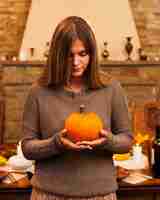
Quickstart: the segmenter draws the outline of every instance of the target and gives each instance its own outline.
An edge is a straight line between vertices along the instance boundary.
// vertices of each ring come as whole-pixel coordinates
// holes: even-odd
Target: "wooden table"
[[[122,181],[122,180],[118,182],[119,184],[119,188],[117,192],[118,198],[118,200],[160,200],[160,179],[157,179],[153,178],[139,184],[134,184],[136,185],[126,183]],[[32,190],[29,179],[26,177],[14,183],[10,184],[5,184],[0,183],[0,200],[28,200],[30,199],[30,195]],[[143,169],[143,173],[152,173],[150,172],[145,172]]]
[[[138,184],[132,185],[134,184],[130,184],[123,182],[124,181],[119,182],[119,190],[117,192],[119,198],[117,199],[120,200],[125,200],[127,196],[128,197],[127,200],[160,200],[160,179],[158,179],[152,178],[154,179],[150,179]]]
[[[0,183],[0,200],[29,200],[30,198],[31,191],[32,191],[29,179],[26,177],[14,183],[8,184]]]
[[[122,181],[119,182],[119,190],[117,191],[118,199],[119,200],[160,200],[160,179],[151,179],[139,184],[134,185],[126,183],[125,183]],[[30,199],[31,189],[32,191],[31,186],[29,181],[28,178],[24,178],[22,179],[16,183],[7,185],[8,184],[4,184],[0,183],[0,200],[28,200]]]

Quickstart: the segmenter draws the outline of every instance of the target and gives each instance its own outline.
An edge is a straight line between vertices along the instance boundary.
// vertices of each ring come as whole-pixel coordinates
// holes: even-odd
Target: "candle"
[[[132,149],[133,155],[133,160],[137,161],[141,161],[142,159],[142,146],[138,144],[134,144],[136,145],[133,145]]]
[[[17,146],[17,155],[23,157],[23,153],[21,147],[21,142],[20,140]]]
[[[20,51],[19,58],[20,61],[26,61],[27,59],[27,50],[24,50],[24,49]]]

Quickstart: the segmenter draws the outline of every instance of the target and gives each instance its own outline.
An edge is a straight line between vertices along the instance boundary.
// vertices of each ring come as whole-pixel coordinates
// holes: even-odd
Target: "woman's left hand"
[[[98,139],[90,141],[84,141],[78,142],[75,144],[82,145],[88,145],[92,147],[94,147],[102,145],[106,143],[107,141],[107,136],[109,132],[106,130],[102,129],[100,132],[100,137]]]

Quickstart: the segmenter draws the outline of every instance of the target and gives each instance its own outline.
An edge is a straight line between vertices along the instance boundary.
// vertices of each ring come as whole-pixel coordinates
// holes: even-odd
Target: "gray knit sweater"
[[[132,137],[130,125],[130,119],[128,113],[128,109],[124,93],[118,81],[113,80],[111,84],[101,89],[92,90],[86,89],[80,94],[76,94],[60,89],[56,90],[40,87],[38,87],[31,89],[26,102],[24,112],[23,128],[24,136],[22,140],[22,151],[27,159],[36,160],[36,169],[31,182],[34,187],[41,189],[45,191],[51,192],[55,195],[63,195],[73,197],[88,197],[108,194],[108,193],[116,191],[117,188],[115,166],[114,168],[112,158],[113,153],[124,153],[129,151],[132,141]],[[80,151],[64,150],[60,142],[58,132],[64,128],[64,121],[71,112],[78,112],[80,104],[85,104],[85,112],[96,112],[102,119],[104,124],[104,128],[111,129],[113,137],[109,137],[106,143],[92,150],[84,150]]]

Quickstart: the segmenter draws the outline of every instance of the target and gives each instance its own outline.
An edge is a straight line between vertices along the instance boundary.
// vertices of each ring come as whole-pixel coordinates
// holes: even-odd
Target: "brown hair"
[[[50,46],[48,59],[47,61],[47,65],[43,74],[41,78],[40,79],[40,83],[49,87],[58,87],[64,85],[65,85],[69,82],[71,71],[70,67],[68,65],[68,57],[70,49],[72,44],[76,39],[80,39],[83,43],[86,49],[86,50],[90,57],[90,61],[88,66],[84,74],[87,85],[90,88],[98,88],[102,86],[103,85],[101,81],[99,76],[98,69],[99,66],[98,61],[97,46],[94,34],[91,28],[85,20],[80,17],[75,16],[71,16],[66,18],[58,24],[52,37]]]

